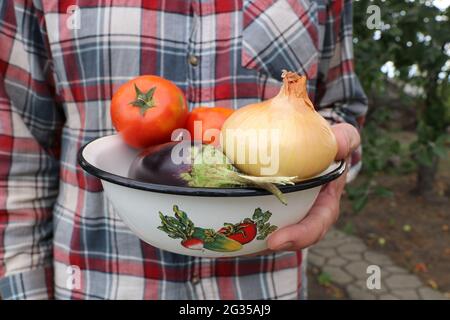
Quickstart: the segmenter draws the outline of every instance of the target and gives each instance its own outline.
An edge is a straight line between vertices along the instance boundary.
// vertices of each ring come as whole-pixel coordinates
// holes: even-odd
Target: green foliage
[[[346,187],[346,190],[348,197],[352,203],[352,209],[357,213],[361,211],[365,206],[367,204],[369,193],[369,183],[365,182],[364,183],[354,186],[356,185],[350,185]]]
[[[399,155],[400,151],[400,143],[389,135],[384,129],[377,127],[378,122],[374,120],[365,127],[362,133],[362,137],[364,149],[363,158],[364,170],[366,174],[371,175],[376,174],[374,173],[385,171],[392,167],[388,164],[393,156]]]
[[[362,183],[357,185],[347,186],[346,190],[349,198],[352,202],[352,208],[355,213],[360,212],[366,205],[369,199],[369,196],[388,197],[393,197],[393,192],[387,188],[377,184],[373,178],[368,178]]]
[[[444,53],[445,47],[449,42],[449,34],[443,30],[450,30],[449,8],[443,12],[426,1],[383,1],[361,0],[354,3],[354,36],[358,39],[355,45],[355,55],[357,59],[357,72],[362,77],[366,90],[373,81],[383,79],[383,75],[379,72],[382,65],[389,61],[393,61],[397,70],[396,77],[410,84],[414,84],[424,87],[437,80],[438,75],[448,59],[448,55]],[[367,9],[371,4],[380,6],[381,19],[384,26],[379,30],[372,30],[367,27],[366,22],[369,16]],[[413,65],[417,65],[419,71],[411,76],[410,69]]]
[[[442,11],[432,5],[432,1],[382,1],[361,0],[354,3],[354,35],[357,40],[355,44],[356,68],[366,91],[382,91],[385,84],[386,76],[379,70],[386,62],[391,61],[395,67],[395,77],[399,84],[414,86],[417,92],[416,105],[421,106],[418,111],[419,122],[417,143],[423,145],[430,141],[434,142],[444,134],[446,129],[450,124],[450,94],[449,85],[450,63],[449,57],[450,51],[450,9]],[[366,11],[368,6],[374,4],[380,7],[381,19],[384,26],[381,30],[370,30],[366,25],[368,15]],[[427,152],[433,154],[432,148],[412,148],[422,153]],[[418,159],[427,159],[422,156]]]
[[[342,229],[343,232],[348,235],[353,235],[355,231],[355,229],[353,223],[350,221],[346,222],[346,223]]]
[[[331,275],[325,272],[321,272],[318,276],[318,278],[317,279],[319,284],[323,286],[330,286],[332,282],[332,278]]]
[[[431,1],[418,0],[414,1],[384,1],[360,0],[354,2],[354,44],[356,71],[366,92],[370,95],[382,96],[386,94],[388,76],[380,70],[388,61],[396,68],[391,80],[401,87],[401,96],[405,96],[403,90],[407,85],[415,91],[414,95],[408,97],[408,106],[417,110],[417,139],[407,148],[403,148],[401,144],[392,137],[384,125],[389,119],[389,110],[384,106],[371,106],[371,113],[363,130],[363,168],[366,178],[360,185],[347,187],[347,191],[352,202],[356,212],[362,209],[371,195],[390,196],[389,191],[374,184],[374,177],[380,172],[409,172],[423,165],[435,165],[437,157],[447,157],[449,140],[447,129],[450,124],[450,91],[449,87],[450,75],[450,8],[442,11],[435,7]],[[379,6],[383,26],[378,30],[368,28],[366,23],[371,13],[367,13],[367,8],[371,5]],[[391,166],[392,157],[400,158],[399,166]]]
[[[394,227],[396,224],[396,220],[392,217],[391,216],[388,220],[388,224],[390,227]]]
[[[370,120],[363,129],[362,134],[363,156],[363,169],[364,175],[361,179],[362,183],[347,185],[346,190],[348,197],[352,203],[352,208],[354,212],[358,213],[365,207],[370,197],[376,196],[381,197],[392,197],[394,192],[382,186],[377,184],[375,177],[381,172],[389,172],[395,174],[404,173],[411,169],[409,150],[402,147],[399,141],[393,138],[388,130],[383,128],[383,124],[389,121],[389,109],[382,107],[378,107],[376,111],[372,114]],[[398,159],[398,163],[394,164],[392,159]]]

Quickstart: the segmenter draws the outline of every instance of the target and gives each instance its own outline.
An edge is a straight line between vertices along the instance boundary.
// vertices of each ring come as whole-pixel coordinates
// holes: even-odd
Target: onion
[[[221,143],[224,153],[241,172],[253,176],[295,176],[297,181],[317,175],[326,169],[333,161],[337,152],[337,145],[335,137],[328,122],[317,112],[307,94],[306,77],[284,70],[282,74],[283,84],[279,93],[271,99],[258,103],[248,105],[234,112],[225,122],[221,131]]]

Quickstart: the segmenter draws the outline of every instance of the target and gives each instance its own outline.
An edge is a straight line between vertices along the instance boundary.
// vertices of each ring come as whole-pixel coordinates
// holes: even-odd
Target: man
[[[140,74],[155,74],[171,80],[184,90],[191,108],[201,105],[215,105],[234,108],[272,97],[279,89],[281,69],[293,70],[308,76],[309,94],[316,107],[331,122],[348,122],[333,126],[339,146],[338,159],[348,158],[359,145],[358,131],[366,111],[366,99],[353,72],[352,47],[351,1],[309,0],[152,1],[120,1],[116,2],[36,0],[31,1],[3,1],[0,7],[0,64],[2,79],[0,91],[0,294],[5,299],[287,299],[302,297],[302,249],[320,240],[337,218],[345,176],[327,185],[322,191],[307,217],[300,223],[277,231],[268,240],[270,251],[258,256],[233,259],[202,259],[168,253],[145,244],[126,228],[104,196],[99,181],[86,173],[76,163],[76,152],[83,144],[97,137],[114,133],[109,114],[109,105],[113,92],[124,82]],[[358,170],[359,155],[359,151],[353,153],[351,175]]]

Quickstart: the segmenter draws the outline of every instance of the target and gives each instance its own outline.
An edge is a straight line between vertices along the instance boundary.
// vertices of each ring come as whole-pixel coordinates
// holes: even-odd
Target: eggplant
[[[179,164],[175,163],[172,158],[172,152],[174,148],[179,142],[169,142],[159,145],[150,147],[139,154],[133,162],[129,170],[129,177],[139,181],[157,184],[179,186],[187,186],[188,182],[180,176],[182,173],[191,171],[192,165],[187,160]]]
[[[295,177],[255,177],[246,175],[241,173],[235,168],[227,157],[218,149],[211,145],[204,145],[197,143],[175,142],[170,142],[150,147],[139,154],[133,162],[129,170],[128,176],[133,179],[145,182],[164,185],[196,187],[217,188],[240,187],[253,187],[265,189],[277,196],[281,202],[286,204],[286,200],[281,192],[275,184],[283,185],[290,184],[294,184]]]
[[[197,143],[168,142],[168,143],[150,147],[139,154],[133,162],[129,170],[129,177],[136,180],[150,183],[177,186],[208,187],[221,187],[235,185],[232,181],[227,180],[229,172],[235,172],[236,170],[230,163],[228,159],[221,151],[210,145],[204,145]],[[215,181],[217,173],[224,175],[225,180]]]

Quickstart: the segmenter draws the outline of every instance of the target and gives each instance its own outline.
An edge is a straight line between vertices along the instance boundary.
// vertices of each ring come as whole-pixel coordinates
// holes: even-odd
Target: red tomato
[[[256,236],[257,232],[257,228],[255,222],[247,222],[245,221],[234,225],[232,224],[225,224],[225,227],[221,228],[218,232],[225,235],[226,237],[236,241],[242,244],[246,244],[253,240]]]
[[[186,123],[186,128],[190,133],[192,139],[197,140],[201,140],[205,144],[209,144],[218,145],[220,141],[213,136],[209,137],[205,137],[205,132],[209,129],[217,129],[218,134],[222,126],[225,121],[234,111],[231,109],[220,107],[209,108],[207,107],[198,107],[189,113]],[[195,122],[198,121],[201,125],[201,131],[196,134],[195,129]]]
[[[135,148],[144,148],[171,140],[171,135],[173,130],[184,127],[188,111],[186,101],[182,91],[176,85],[170,81],[160,77],[151,75],[145,75],[133,79],[122,85],[114,94],[111,103],[111,114],[112,122],[117,131],[121,133],[126,143]]]

